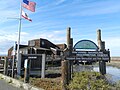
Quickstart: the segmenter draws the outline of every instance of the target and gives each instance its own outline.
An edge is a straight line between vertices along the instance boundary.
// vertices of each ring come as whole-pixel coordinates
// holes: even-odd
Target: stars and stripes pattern
[[[23,0],[22,6],[27,9],[33,12],[35,12],[35,9],[36,3],[31,1],[25,0]]]

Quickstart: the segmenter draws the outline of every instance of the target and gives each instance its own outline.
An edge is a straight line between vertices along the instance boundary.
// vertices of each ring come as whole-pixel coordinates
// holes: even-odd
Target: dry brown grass
[[[53,79],[47,78],[43,79],[39,78],[31,78],[30,80],[30,84],[40,88],[42,88],[46,90],[62,90],[61,80],[60,76],[59,78],[54,78],[56,79],[51,78]]]
[[[115,61],[109,61],[111,62],[106,64],[114,67],[120,68],[120,61],[119,61],[113,60]]]

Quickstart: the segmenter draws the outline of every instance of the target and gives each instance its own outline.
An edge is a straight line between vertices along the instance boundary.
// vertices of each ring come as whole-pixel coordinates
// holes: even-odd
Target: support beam
[[[69,55],[71,56],[73,49],[73,38],[70,38],[69,49]]]
[[[15,70],[14,72],[15,64],[15,55],[13,55],[12,66],[12,78],[14,78],[14,76]]]
[[[25,67],[24,76],[24,81],[25,83],[29,83],[30,73],[30,60],[26,59],[24,62],[24,69]]]
[[[8,74],[8,60],[7,57],[4,61],[4,73],[3,71],[4,75],[6,75]]]
[[[69,26],[67,29],[67,42],[68,54],[69,58],[71,56],[73,48],[73,38],[71,38],[71,28]],[[70,81],[72,77],[71,76],[71,75],[72,71],[71,73],[72,67],[72,61],[68,61],[68,78]]]
[[[42,54],[42,65],[41,74],[41,78],[45,78],[45,66],[46,58],[46,54]]]
[[[61,62],[62,67],[61,65],[62,71],[62,90],[67,90],[66,84],[67,86],[69,82],[68,76],[69,72],[68,74],[68,60],[65,60]]]
[[[74,78],[73,77],[73,61],[71,61],[71,78],[70,79]]]
[[[21,56],[22,56],[19,52],[19,56],[18,54],[19,58],[19,60],[17,62],[17,77],[19,78],[21,74]]]
[[[99,61],[99,70],[102,75],[106,74],[106,62],[104,61]]]
[[[99,50],[104,52],[105,50],[105,41],[102,41],[101,38],[101,30],[99,28],[97,31],[97,38]],[[102,75],[106,74],[106,62],[102,60],[103,61],[99,61],[99,70]]]
[[[68,84],[71,79],[71,66],[72,62],[71,64],[72,61],[68,60],[68,71],[67,69],[68,75]]]
[[[102,41],[101,44],[101,51],[105,51],[105,41]]]
[[[12,76],[14,79],[14,75],[15,71],[14,72],[15,65],[16,53],[16,46],[17,42],[14,43],[13,51],[13,55],[12,66]]]

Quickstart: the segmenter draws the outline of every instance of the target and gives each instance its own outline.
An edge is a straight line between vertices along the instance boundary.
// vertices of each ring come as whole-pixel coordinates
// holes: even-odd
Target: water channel
[[[110,81],[115,82],[120,81],[120,68],[115,67],[111,66],[107,66],[106,69],[107,74],[106,75],[109,80]],[[85,66],[87,65],[75,65],[74,68],[75,73],[77,70],[77,72],[82,71],[95,71],[99,72],[99,67],[98,66],[90,65]]]
[[[108,74],[108,79],[111,79],[111,81],[119,81],[120,79],[120,69],[116,67],[111,66],[107,66],[106,68],[107,76]],[[98,67],[94,67],[94,71],[98,71],[99,73],[99,68]]]

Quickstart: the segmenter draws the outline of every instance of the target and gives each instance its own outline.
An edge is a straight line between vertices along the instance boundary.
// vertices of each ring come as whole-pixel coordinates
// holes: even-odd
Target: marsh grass
[[[74,77],[73,78],[68,86],[68,89],[73,90],[113,90],[111,89],[113,86],[109,84],[104,76],[97,72],[92,72],[86,71],[88,72],[84,71],[82,72],[80,72],[74,73]]]
[[[107,66],[111,66],[115,67],[120,68],[120,61],[112,61],[109,63],[107,63]]]
[[[120,81],[116,83],[113,84],[113,83],[108,82],[108,81],[105,76],[101,75],[99,72],[83,71],[81,72],[77,72],[73,74],[73,77],[69,84],[70,85],[67,85],[68,90],[120,90]],[[46,90],[62,90],[62,88],[61,77],[56,77],[58,78],[43,78],[45,79],[37,78],[30,78],[30,84],[37,87],[42,88]]]

